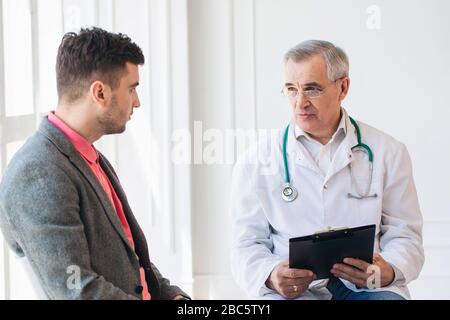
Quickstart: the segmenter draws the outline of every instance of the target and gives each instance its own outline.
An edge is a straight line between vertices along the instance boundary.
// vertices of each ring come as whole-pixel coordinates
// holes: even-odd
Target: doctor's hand
[[[288,299],[292,299],[298,297],[305,292],[309,285],[315,278],[313,272],[309,270],[297,269],[289,268],[289,264],[288,259],[280,263],[275,267],[266,281],[266,285],[267,287],[277,291],[279,293],[284,297]]]
[[[369,271],[371,266],[377,266],[374,268],[380,271],[380,286],[383,287],[390,285],[393,281],[395,277],[395,272],[391,265],[386,261],[379,254],[375,254],[373,258],[373,263],[372,265],[362,260],[350,258],[343,259],[345,264],[335,264],[331,270],[331,272],[334,276],[348,281],[360,288],[368,288],[369,282],[374,278],[368,279],[374,274]]]

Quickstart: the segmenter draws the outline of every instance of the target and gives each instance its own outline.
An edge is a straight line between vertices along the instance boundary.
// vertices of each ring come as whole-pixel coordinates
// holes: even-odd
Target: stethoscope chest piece
[[[290,183],[286,183],[283,189],[282,190],[282,196],[283,200],[287,202],[291,202],[297,198],[298,194],[297,190],[292,186],[291,187]]]

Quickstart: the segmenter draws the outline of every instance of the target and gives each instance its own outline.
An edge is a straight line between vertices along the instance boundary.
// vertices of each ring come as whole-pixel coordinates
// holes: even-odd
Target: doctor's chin
[[[331,300],[450,300],[450,203],[448,182],[450,178],[450,89],[450,1],[430,0],[426,2],[401,0],[369,4],[359,0],[335,1],[291,0],[146,0],[124,1],[0,0],[0,300],[91,300],[85,304],[95,305],[97,300],[126,300],[179,318],[247,315],[279,318],[280,310],[311,304],[303,300],[321,300],[323,304],[343,305]]]

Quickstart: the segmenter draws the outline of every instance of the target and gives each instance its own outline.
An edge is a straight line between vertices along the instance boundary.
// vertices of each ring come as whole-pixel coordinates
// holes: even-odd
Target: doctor
[[[268,138],[245,153],[235,166],[232,180],[231,209],[233,237],[231,260],[233,277],[250,297],[300,299],[410,299],[407,284],[417,278],[424,262],[422,242],[422,219],[412,173],[411,161],[405,146],[390,136],[349,116],[341,104],[349,90],[349,62],[343,50],[326,41],[309,40],[299,44],[285,54],[285,83],[283,89],[292,109],[292,119],[276,138]],[[354,227],[375,223],[376,230],[373,266],[348,256],[344,264],[336,264],[331,271],[335,277],[328,280],[316,280],[312,270],[289,269],[288,256],[289,238],[307,235],[329,227]],[[374,289],[368,282],[374,267],[379,281]]]

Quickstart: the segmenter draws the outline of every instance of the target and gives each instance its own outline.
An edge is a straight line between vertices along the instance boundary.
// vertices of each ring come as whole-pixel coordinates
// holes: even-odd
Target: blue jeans
[[[344,285],[342,281],[337,278],[333,277],[328,281],[327,289],[331,292],[332,296],[332,300],[405,300],[403,297],[395,293],[388,291],[368,292],[364,291],[360,292],[355,292],[349,289]]]

